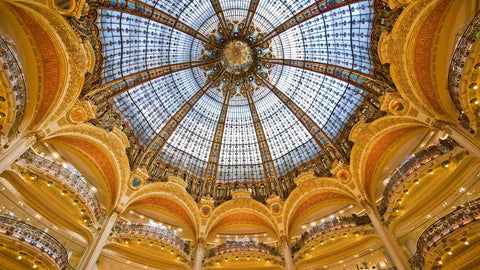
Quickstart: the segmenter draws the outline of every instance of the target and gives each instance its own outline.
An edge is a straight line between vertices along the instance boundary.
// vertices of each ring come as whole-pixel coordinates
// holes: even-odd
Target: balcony
[[[221,265],[227,267],[237,267],[241,265],[246,268],[250,268],[252,264],[259,266],[264,266],[266,267],[275,265],[280,266],[284,265],[280,249],[266,244],[256,242],[252,242],[232,242],[224,243],[212,248],[206,250],[204,256],[204,263],[203,265],[205,269],[215,268]]]
[[[475,201],[467,202],[462,206],[457,207],[454,211],[441,218],[427,228],[420,236],[417,243],[417,250],[416,252],[409,261],[413,270],[419,270],[423,269],[425,262],[425,258],[431,248],[451,234],[471,223],[480,220],[480,199],[476,199]],[[459,240],[468,244],[466,237]]]
[[[213,248],[206,250],[204,258],[208,258],[216,256],[221,256],[227,253],[240,252],[245,251],[256,252],[273,255],[274,256],[281,256],[279,249],[266,244],[254,242],[231,242],[229,243],[224,243],[217,246]]]
[[[8,237],[15,238],[23,242],[29,243],[30,245],[39,249],[38,253],[44,252],[55,261],[61,270],[73,270],[74,268],[69,264],[67,251],[65,249],[62,244],[49,234],[26,223],[17,219],[0,215],[0,232]]]
[[[6,72],[14,93],[15,113],[15,119],[9,131],[8,137],[14,137],[17,135],[18,129],[23,119],[24,114],[28,97],[25,80],[22,71],[16,52],[12,49],[12,45],[4,37],[0,35],[0,64]]]
[[[30,150],[22,154],[22,158],[25,162],[24,166],[32,172],[42,174],[48,176],[52,180],[56,180],[61,182],[61,184],[68,186],[74,193],[79,195],[88,210],[81,212],[93,213],[94,223],[100,224],[105,218],[105,212],[100,205],[96,196],[96,188],[87,181],[78,171],[71,171],[55,161],[50,160],[36,154]],[[47,186],[53,184],[53,182],[47,182]]]
[[[188,260],[190,260],[190,246],[186,242],[173,232],[167,230],[165,226],[156,227],[147,225],[135,224],[121,224],[117,223],[112,229],[112,233],[111,236],[118,239],[119,241],[127,244],[132,239],[136,239],[137,243],[141,243],[140,238],[148,240],[151,247],[157,241],[161,242],[161,245],[166,244],[170,246],[175,248],[182,256]]]
[[[348,216],[336,217],[322,223],[316,225],[312,227],[308,230],[302,234],[301,238],[292,246],[292,254],[296,253],[304,247],[306,247],[309,242],[320,236],[328,234],[329,232],[343,230],[341,229],[363,226],[371,224],[371,222],[368,216],[364,216],[358,217],[354,215]]]
[[[453,150],[453,149],[459,145],[451,138],[447,138],[447,139],[440,141],[440,143],[429,147],[416,153],[411,157],[405,159],[397,169],[390,175],[390,179],[387,184],[383,193],[383,197],[380,203],[377,207],[379,213],[382,217],[387,211],[390,199],[399,186],[402,184],[405,179],[417,170],[422,166],[439,157]]]

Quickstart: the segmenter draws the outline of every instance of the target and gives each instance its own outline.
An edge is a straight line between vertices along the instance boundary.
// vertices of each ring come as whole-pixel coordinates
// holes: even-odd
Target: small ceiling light
[[[20,255],[16,258],[19,260],[23,259],[22,258],[22,256]]]

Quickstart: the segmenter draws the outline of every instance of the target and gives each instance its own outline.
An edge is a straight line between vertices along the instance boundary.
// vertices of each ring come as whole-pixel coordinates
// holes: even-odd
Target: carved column
[[[199,241],[196,248],[195,253],[194,259],[193,270],[200,270],[202,269],[202,265],[204,250],[204,243],[200,241]]]
[[[17,139],[13,141],[13,142],[9,147],[0,152],[0,173],[2,172],[12,164],[16,160],[30,147],[35,143],[36,139],[37,138],[33,135]]]
[[[282,243],[281,241],[283,255],[285,263],[285,270],[294,270],[295,268],[293,263],[291,251],[289,243],[288,243],[287,239],[282,237]]]
[[[93,270],[97,267],[96,263],[100,255],[103,248],[107,241],[107,239],[121,211],[114,211],[106,218],[100,231],[94,236],[93,241],[89,246],[85,252],[78,265],[77,269],[88,270]]]
[[[389,256],[390,256],[398,270],[411,270],[410,265],[405,255],[402,251],[396,240],[395,236],[386,228],[381,220],[379,215],[376,210],[367,203],[365,203],[364,206],[368,215],[377,234],[382,241],[386,249]]]

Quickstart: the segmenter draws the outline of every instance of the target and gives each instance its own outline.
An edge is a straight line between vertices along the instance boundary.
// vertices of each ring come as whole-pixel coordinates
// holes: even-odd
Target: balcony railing
[[[417,245],[417,250],[416,252],[409,261],[412,269],[415,270],[419,270],[423,269],[426,254],[434,245],[447,235],[468,224],[480,220],[480,197],[474,201],[467,202],[462,206],[457,207],[454,211],[448,214],[435,222],[426,229],[419,238]]]
[[[30,225],[16,219],[0,215],[0,232],[8,236],[17,238],[21,241],[26,241],[31,245],[36,247],[50,256],[59,266],[63,270],[73,270],[74,268],[68,263],[68,253],[60,242],[47,233]]]
[[[461,112],[461,108],[459,95],[459,89],[461,78],[466,60],[470,54],[474,43],[477,40],[480,29],[480,12],[478,12],[474,18],[470,23],[463,34],[456,47],[450,66],[450,70],[448,76],[448,85],[451,98],[454,103]]]
[[[26,160],[28,164],[36,168],[41,169],[59,178],[66,184],[78,192],[79,195],[84,198],[91,211],[94,215],[97,222],[101,222],[105,217],[104,211],[101,207],[96,196],[95,188],[90,184],[86,178],[79,173],[71,171],[56,162],[35,154],[35,153],[29,150],[25,152],[21,157]]]
[[[23,119],[27,101],[28,101],[28,94],[25,81],[23,74],[22,69],[15,51],[13,50],[11,46],[4,37],[0,35],[0,63],[6,71],[12,84],[12,88],[14,92],[15,96],[15,104],[16,108],[15,111],[16,113],[14,122],[9,132],[9,137],[17,134],[19,127]]]
[[[414,156],[409,158],[405,159],[402,163],[393,173],[390,177],[389,181],[385,188],[382,200],[378,206],[379,213],[383,216],[387,210],[389,201],[390,198],[400,185],[405,179],[419,168],[432,160],[449,152],[453,150],[458,145],[452,138],[448,138],[444,140],[441,140],[439,144],[433,145],[429,147],[414,154]]]
[[[311,228],[302,234],[301,238],[293,245],[292,249],[292,253],[299,251],[308,242],[312,240],[318,236],[339,229],[366,225],[372,223],[367,215],[359,217],[353,215],[351,216],[346,216],[336,217],[329,220],[316,225]]]
[[[281,253],[279,249],[266,244],[254,242],[232,242],[228,243],[224,243],[217,246],[213,248],[206,250],[204,257],[209,258],[233,252],[242,251],[259,252],[276,256],[281,256]]]
[[[188,255],[190,252],[190,246],[186,242],[173,232],[168,230],[164,227],[156,227],[147,225],[135,224],[117,224],[112,228],[112,232],[118,234],[123,234],[140,235],[146,237],[151,237],[170,244],[175,247],[184,252]]]

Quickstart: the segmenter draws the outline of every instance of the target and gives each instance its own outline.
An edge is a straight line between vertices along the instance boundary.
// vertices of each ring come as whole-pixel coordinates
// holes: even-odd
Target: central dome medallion
[[[242,41],[238,40],[234,40],[227,43],[224,48],[221,58],[221,62],[225,68],[229,73],[236,74],[240,74],[246,71],[251,67],[253,60],[252,53],[252,49],[248,45],[248,44]]]
[[[274,50],[269,40],[263,42],[264,34],[252,23],[248,30],[246,29],[243,21],[227,21],[228,27],[224,29],[220,23],[209,35],[208,38],[210,42],[203,47],[200,58],[211,63],[202,67],[208,79],[213,79],[219,70],[223,70],[226,72],[213,85],[218,91],[226,93],[229,92],[235,96],[247,98],[247,93],[253,94],[256,90],[260,89],[262,84],[261,80],[269,78],[273,65],[269,60],[275,57],[272,52]]]

